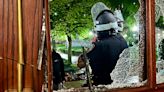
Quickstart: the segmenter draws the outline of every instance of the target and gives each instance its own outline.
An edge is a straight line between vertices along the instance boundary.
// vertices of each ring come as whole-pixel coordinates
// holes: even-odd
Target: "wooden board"
[[[41,90],[41,86],[43,82],[43,75],[42,71],[38,71],[37,68],[37,61],[39,46],[41,40],[40,39],[42,24],[42,16],[43,4],[43,0],[22,0],[22,8],[23,32],[23,39],[24,49],[23,47],[24,53],[24,60],[26,64],[24,65],[23,86],[25,88],[30,88],[34,90],[32,91],[38,92],[42,91]],[[18,52],[18,32],[17,13],[17,0],[0,0],[0,42],[1,40],[0,49],[0,57],[2,57],[2,59],[0,59],[0,92],[4,92],[5,90],[12,89],[17,89],[17,72]]]

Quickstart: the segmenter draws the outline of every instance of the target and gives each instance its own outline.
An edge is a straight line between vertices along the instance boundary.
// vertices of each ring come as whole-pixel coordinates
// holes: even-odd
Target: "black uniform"
[[[54,85],[53,89],[56,90],[58,89],[58,84],[62,82],[64,80],[65,74],[64,69],[64,65],[63,60],[60,55],[53,50],[52,54],[53,66],[53,81]]]
[[[110,74],[114,68],[116,64],[120,54],[124,49],[128,47],[128,46],[125,40],[120,34],[114,35],[110,35],[106,34],[108,35],[103,35],[103,38],[99,38],[100,40],[94,43],[95,47],[89,52],[88,51],[87,56],[89,59],[92,70],[92,72],[94,76],[93,75],[93,80],[95,85],[102,84],[108,84],[112,83],[112,81],[110,75]]]

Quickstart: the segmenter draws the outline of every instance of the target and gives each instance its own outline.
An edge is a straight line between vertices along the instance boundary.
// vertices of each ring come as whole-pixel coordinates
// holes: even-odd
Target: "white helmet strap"
[[[96,24],[95,29],[94,27],[94,31],[101,31],[108,30],[113,28],[117,33],[118,31],[118,27],[119,29],[117,22],[112,22],[114,23],[102,24]]]

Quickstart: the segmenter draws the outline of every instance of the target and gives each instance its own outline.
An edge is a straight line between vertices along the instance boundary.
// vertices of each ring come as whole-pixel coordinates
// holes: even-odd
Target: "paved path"
[[[63,52],[58,52],[61,56],[63,59],[68,59],[68,54],[62,53]],[[72,56],[72,64],[76,64],[77,60],[78,60],[78,56]]]

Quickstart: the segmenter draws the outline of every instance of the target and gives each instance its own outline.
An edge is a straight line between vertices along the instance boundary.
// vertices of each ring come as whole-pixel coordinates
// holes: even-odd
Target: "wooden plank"
[[[33,84],[34,82],[33,77],[33,73],[32,69],[33,70],[31,66],[30,65],[32,64],[32,60],[33,48],[32,50],[33,46],[32,48],[33,42],[33,34],[35,22],[35,18],[34,18],[36,6],[36,0],[30,1],[32,0],[24,0],[23,2],[22,0],[22,5],[23,23],[22,21],[23,25],[23,30],[24,44],[27,44],[23,46],[25,47],[23,48],[27,48],[24,50],[25,56],[25,65],[26,63],[24,71],[25,72],[24,79],[24,87],[27,88],[32,88],[33,90]]]
[[[42,1],[41,0],[37,0],[36,4],[37,6],[36,7],[35,22],[35,27],[33,33],[34,37],[33,38],[33,44],[34,42],[33,47],[33,58],[34,70],[33,68],[34,72],[33,71],[34,75],[33,73],[34,77],[34,80],[37,82],[34,82],[34,91],[39,92],[41,91],[41,87],[42,85],[41,84],[43,84],[43,82],[40,84],[39,84],[38,80],[40,79],[37,77],[43,77],[37,74],[42,71],[38,71],[37,68],[37,62],[39,50],[40,45],[39,47],[39,41],[41,41],[41,38],[40,40],[39,36],[41,32],[42,22],[42,8],[43,10]]]
[[[36,82],[33,83],[34,89],[34,91],[38,92],[38,88],[37,84],[38,86],[37,79],[38,81],[37,76],[37,71],[38,73],[37,68],[37,64],[38,50],[39,47],[38,42],[39,38],[38,40],[38,23],[39,25],[38,20],[39,15],[38,14],[38,8],[39,10],[38,6],[39,8],[38,3],[39,0],[37,0],[35,6],[36,7],[35,12],[34,18],[35,22],[33,32],[33,41],[32,48],[33,46],[32,50],[33,48],[32,61],[33,66],[34,64],[33,73],[33,77]]]
[[[1,76],[3,76],[2,72],[3,74],[2,70],[3,71],[2,67],[3,65],[2,61],[3,63],[3,59],[0,59],[0,92],[3,92],[3,87],[2,84],[3,86],[2,82],[3,80],[2,81],[3,77]]]
[[[4,35],[3,42],[3,54],[4,58],[3,69],[4,69],[3,73],[4,79],[3,77],[3,82],[4,88],[3,86],[4,90],[8,89],[8,72],[7,74],[8,70],[8,68],[7,61],[8,63],[7,58],[7,49],[9,48],[6,47],[8,42],[7,32],[8,28],[8,21],[7,23],[8,17],[8,0],[4,0],[4,10],[3,14],[4,12],[3,19],[3,29],[2,29],[4,33],[2,34]]]
[[[148,83],[150,88],[155,88],[156,84],[156,57],[155,42],[155,10],[154,12],[155,6],[155,1],[153,0],[146,0],[146,19],[147,17],[146,24],[146,56],[148,67]]]
[[[4,92],[5,90],[12,89],[17,89],[17,72],[18,52],[18,40],[17,35],[18,37],[17,28],[17,0],[0,0],[0,20],[1,18],[0,25],[0,40],[2,44],[0,44],[0,58],[1,56],[5,59],[1,59],[0,62],[0,92]],[[24,76],[24,87],[27,88],[35,88],[36,92],[40,92],[41,90],[41,84],[44,82],[39,81],[39,79],[43,79],[43,75],[41,78],[38,74],[42,74],[42,71],[37,71],[37,58],[39,46],[41,29],[42,19],[43,0],[23,0],[23,24],[24,42],[25,42],[24,46],[25,54],[24,52],[26,64],[27,63],[24,70],[25,71]],[[36,68],[32,70],[31,65],[34,65]],[[33,80],[31,79],[34,78]]]
[[[39,87],[41,87],[41,84],[38,84],[38,80],[37,76],[40,76],[36,74],[38,74],[37,67],[37,58],[38,54],[39,44],[38,44],[40,40],[39,36],[41,32],[41,26],[42,22],[40,22],[42,19],[42,2],[44,1],[40,0],[25,0],[27,1],[23,1],[23,23],[24,39],[24,43],[26,44],[24,48],[26,48],[25,52],[24,50],[25,56],[25,60],[27,64],[25,66],[25,72],[24,81],[25,79],[24,87],[27,88],[32,88],[33,90],[34,91],[39,92]],[[32,65],[33,67],[30,66]]]
[[[3,29],[2,31],[3,25],[3,20],[2,22],[3,18],[3,0],[0,0],[0,21],[1,19],[0,24],[0,40],[2,44],[0,44],[0,59],[1,57],[0,62],[0,92],[3,92],[3,58],[2,60],[3,56]]]
[[[51,88],[52,84],[51,82],[52,80],[52,61],[51,63],[52,57],[51,59],[52,55],[51,56],[52,52],[51,54],[51,49],[50,34],[50,22],[49,18],[50,19],[49,12],[49,8],[48,4],[49,6],[48,0],[44,0],[45,10],[46,15],[45,13],[46,21],[46,41],[47,53],[47,57],[48,71],[48,92],[52,92],[52,86]]]
[[[14,23],[14,26],[13,24],[14,28],[13,30],[14,32],[13,36],[14,34],[13,39],[13,47],[14,51],[13,52],[14,63],[13,67],[14,65],[13,70],[14,68],[13,75],[13,80],[14,78],[13,83],[14,89],[17,89],[17,84],[18,86],[17,81],[18,81],[17,78],[17,69],[18,55],[18,33],[17,32],[18,26],[17,19],[18,21],[17,16],[17,1],[19,0],[13,0],[13,8],[14,16],[13,14],[14,20],[13,19]]]
[[[8,28],[7,32],[8,36],[6,37],[8,37],[8,41],[7,48],[8,48],[7,53],[8,61],[7,59],[8,63],[7,61],[8,69],[8,73],[7,71],[8,75],[8,89],[13,89],[13,84],[12,86],[13,82],[12,84],[13,80],[13,75],[12,75],[14,70],[13,69],[13,62],[14,64],[12,56],[13,49],[12,45],[13,47],[13,42],[12,44],[13,40],[13,27],[14,29],[13,22],[14,22],[13,19],[13,13],[12,9],[13,11],[12,6],[13,8],[12,0],[9,0],[8,3],[9,8],[7,9],[9,10],[8,15],[8,22],[7,20],[8,24]]]

